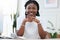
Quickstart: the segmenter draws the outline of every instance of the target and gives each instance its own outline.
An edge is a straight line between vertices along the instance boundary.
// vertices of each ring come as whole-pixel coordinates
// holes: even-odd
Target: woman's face
[[[27,5],[26,9],[25,13],[26,11],[26,14],[33,14],[31,15],[36,16],[37,10],[37,6],[33,3],[31,3]]]

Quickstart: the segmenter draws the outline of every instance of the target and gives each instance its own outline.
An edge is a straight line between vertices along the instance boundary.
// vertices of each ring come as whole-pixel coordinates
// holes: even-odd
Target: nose
[[[33,16],[33,13],[30,13],[29,16]]]
[[[30,13],[33,13],[34,10],[32,9],[30,9]]]

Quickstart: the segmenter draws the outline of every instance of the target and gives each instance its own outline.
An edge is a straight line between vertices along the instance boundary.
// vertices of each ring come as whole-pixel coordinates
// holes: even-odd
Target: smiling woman
[[[24,18],[21,20],[21,17],[20,20],[23,22],[19,25],[20,29],[17,31],[17,34],[18,36],[22,36],[28,39],[40,39],[41,38],[41,39],[44,39],[44,38],[50,38],[50,36],[48,32],[45,32],[42,27],[41,20],[40,18],[39,19],[36,18],[39,17],[41,15],[39,14],[39,5],[37,1],[34,0],[30,0],[25,3],[25,12],[24,15],[25,15],[25,18]],[[37,15],[38,14],[38,15]],[[40,20],[39,19],[40,19]]]

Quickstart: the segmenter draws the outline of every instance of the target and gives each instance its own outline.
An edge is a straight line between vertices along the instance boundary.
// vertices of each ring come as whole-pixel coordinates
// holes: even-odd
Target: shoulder
[[[26,22],[28,20],[25,18],[24,17],[23,22]]]
[[[16,19],[24,19],[26,17],[20,16]]]
[[[44,17],[37,16],[36,18],[42,23],[47,23],[48,20]]]

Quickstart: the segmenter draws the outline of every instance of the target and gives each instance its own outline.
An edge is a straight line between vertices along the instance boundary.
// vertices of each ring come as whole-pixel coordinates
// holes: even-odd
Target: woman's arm
[[[50,33],[49,33],[45,31],[46,35],[45,37],[46,39],[51,38]]]
[[[40,23],[38,25],[39,36],[40,35],[42,39],[49,38],[51,38],[50,34],[48,32],[44,31]]]
[[[49,38],[50,38],[50,34],[48,32],[44,31],[41,24],[39,20],[36,19],[35,21],[37,22],[38,26],[38,30],[39,34],[42,39]]]
[[[44,39],[46,35],[46,34],[43,29],[41,25],[41,24],[38,23],[38,31],[41,38]]]
[[[23,36],[24,32],[25,24],[25,18],[22,23],[21,27],[17,32],[18,37],[19,36]]]

